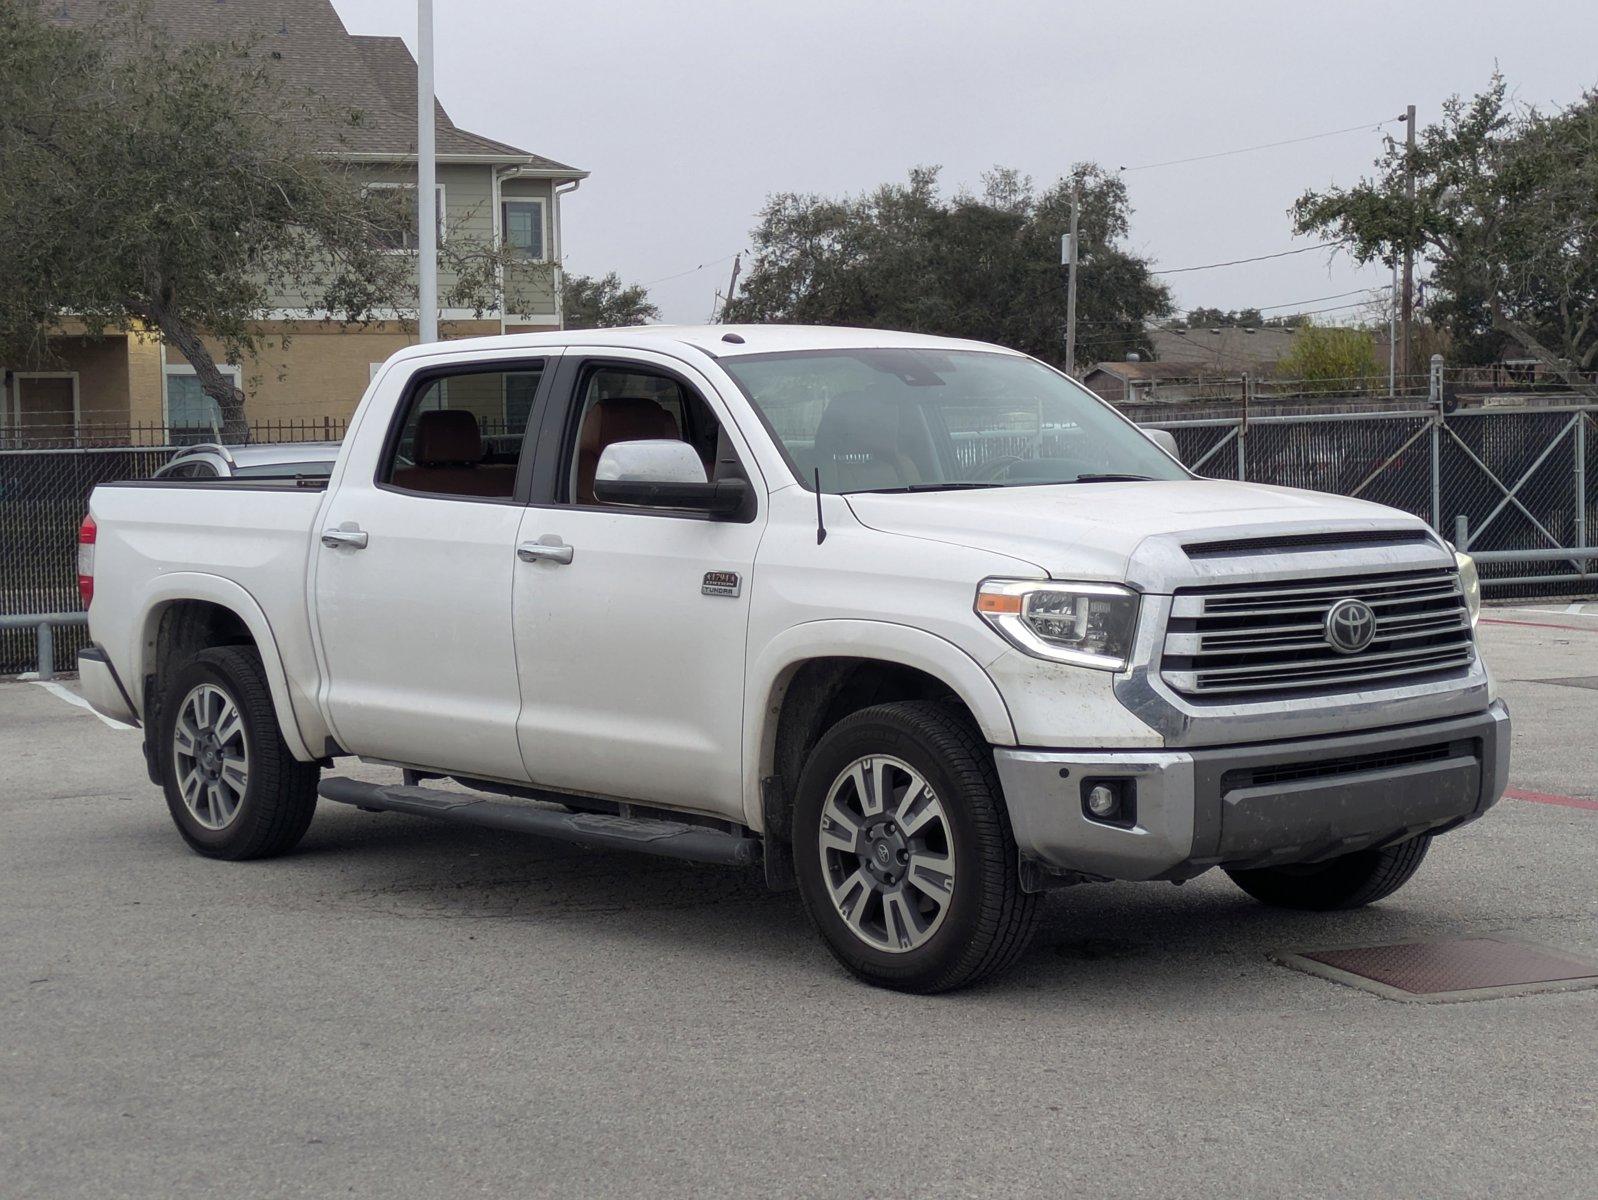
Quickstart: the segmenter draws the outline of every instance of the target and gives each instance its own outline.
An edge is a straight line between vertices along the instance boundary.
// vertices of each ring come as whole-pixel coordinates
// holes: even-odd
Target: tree
[[[34,0],[0,0],[0,281],[0,361],[49,362],[49,334],[78,321],[93,335],[154,329],[181,352],[221,411],[225,439],[246,440],[245,394],[220,372],[203,337],[215,337],[233,362],[257,356],[259,318],[281,294],[304,295],[311,311],[342,323],[365,324],[382,310],[415,311],[416,275],[413,255],[389,253],[393,230],[415,201],[399,189],[367,192],[357,171],[332,155],[363,114],[330,112],[310,94],[294,94],[250,42],[178,42],[140,8],[115,8],[93,25],[64,26],[45,15]],[[442,303],[480,311],[495,305],[505,255],[493,246],[451,236],[440,266],[454,281]]]
[[[1455,96],[1444,105],[1444,120],[1420,133],[1413,155],[1391,142],[1374,176],[1350,188],[1305,192],[1291,209],[1297,230],[1342,239],[1357,261],[1392,263],[1408,249],[1421,256],[1430,271],[1431,318],[1446,324],[1457,359],[1489,361],[1509,342],[1518,346],[1579,392],[1598,395],[1598,243],[1598,91],[1553,114],[1508,105],[1505,81],[1495,75],[1486,91],[1467,101]],[[1413,172],[1415,200],[1406,199],[1406,179]]]
[[[1040,194],[1030,179],[1000,168],[985,175],[982,195],[941,196],[937,168],[918,168],[904,184],[886,184],[863,196],[836,198],[783,192],[769,198],[754,234],[755,261],[741,290],[726,306],[727,320],[882,327],[981,339],[1015,347],[1057,364],[1063,363],[1066,292],[1059,244],[1068,227],[1072,190],[1081,189],[1077,357],[1083,361],[1124,357],[1129,351],[1151,352],[1145,322],[1170,311],[1170,293],[1151,275],[1147,262],[1119,246],[1128,232],[1129,205],[1123,183],[1094,164],[1084,164]]]
[[[640,325],[660,320],[659,310],[649,299],[646,289],[640,285],[623,285],[616,271],[599,278],[569,274],[562,276],[561,295],[564,328],[571,329],[607,328]]]
[[[1278,361],[1275,368],[1278,379],[1302,383],[1302,391],[1309,393],[1328,393],[1360,390],[1370,385],[1378,375],[1372,335],[1364,329],[1317,325],[1306,318],[1294,336],[1287,354]]]
[[[1186,328],[1220,328],[1235,327],[1256,328],[1267,324],[1258,308],[1247,308],[1240,310],[1221,310],[1217,308],[1200,306],[1188,311],[1184,316],[1173,322],[1174,326]]]

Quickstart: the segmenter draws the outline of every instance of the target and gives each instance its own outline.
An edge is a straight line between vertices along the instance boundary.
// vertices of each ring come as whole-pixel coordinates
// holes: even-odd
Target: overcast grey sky
[[[703,322],[770,191],[858,192],[923,164],[942,164],[947,189],[976,184],[983,169],[1002,163],[1050,183],[1077,159],[1130,167],[1367,124],[1364,130],[1275,149],[1129,173],[1133,247],[1167,269],[1261,255],[1310,243],[1292,239],[1285,209],[1304,187],[1354,181],[1381,150],[1376,124],[1416,103],[1421,127],[1437,118],[1445,96],[1481,89],[1497,63],[1524,103],[1568,102],[1598,82],[1598,5],[1591,0],[1533,3],[1345,1],[1333,4],[1228,0],[1068,3],[1045,0],[564,0],[436,0],[438,93],[458,124],[593,171],[564,207],[567,267],[646,283],[668,321]],[[1168,277],[1179,305],[1331,307],[1360,297],[1298,303],[1388,281],[1380,266],[1360,269],[1320,252]],[[334,0],[353,33],[401,34],[415,48],[415,7],[409,0]]]

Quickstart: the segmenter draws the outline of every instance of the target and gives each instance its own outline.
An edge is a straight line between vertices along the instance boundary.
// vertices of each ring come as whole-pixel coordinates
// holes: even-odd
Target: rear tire
[[[251,647],[229,646],[204,649],[173,673],[161,706],[158,748],[167,805],[181,835],[193,850],[208,857],[233,860],[272,857],[292,849],[300,840],[314,815],[319,765],[297,761],[284,742],[259,654]]]
[[[1035,930],[1041,901],[1020,889],[1017,853],[989,746],[969,721],[945,706],[929,702],[896,702],[862,710],[833,725],[813,750],[802,773],[795,804],[794,860],[805,911],[838,961],[858,978],[874,985],[907,992],[936,993],[967,986],[1006,969],[1024,952]]]
[[[1432,839],[1426,834],[1393,846],[1357,852],[1319,863],[1226,872],[1241,889],[1261,902],[1278,907],[1312,911],[1348,910],[1370,904],[1395,892],[1410,879],[1424,860]]]

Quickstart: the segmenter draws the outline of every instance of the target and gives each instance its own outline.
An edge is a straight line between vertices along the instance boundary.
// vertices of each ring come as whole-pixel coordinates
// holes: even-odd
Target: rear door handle
[[[351,549],[365,549],[370,541],[367,532],[358,528],[349,528],[337,527],[325,529],[321,536],[322,544],[329,548],[347,547]]]
[[[517,548],[517,557],[524,562],[532,562],[545,561],[560,564],[570,564],[574,557],[574,549],[571,545],[563,543],[557,535],[546,534],[536,541],[523,542]]]

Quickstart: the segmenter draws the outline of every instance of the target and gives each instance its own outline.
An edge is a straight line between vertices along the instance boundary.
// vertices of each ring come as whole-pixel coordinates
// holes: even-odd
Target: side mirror
[[[681,441],[662,439],[619,442],[606,446],[597,464],[594,485],[595,498],[606,504],[691,510],[729,517],[744,508],[750,487],[744,480],[708,481],[700,458],[691,446]]]
[[[1182,463],[1182,457],[1176,440],[1171,432],[1163,429],[1143,428],[1142,433],[1177,461]]]

